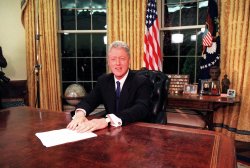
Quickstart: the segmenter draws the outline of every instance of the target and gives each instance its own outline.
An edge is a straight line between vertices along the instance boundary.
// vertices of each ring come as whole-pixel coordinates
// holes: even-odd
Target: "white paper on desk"
[[[57,145],[66,143],[71,142],[77,141],[89,138],[96,137],[97,135],[92,132],[78,133],[75,131],[70,130],[65,128],[65,129],[54,130],[50,131],[37,133],[35,134],[41,141],[44,146],[49,147]]]

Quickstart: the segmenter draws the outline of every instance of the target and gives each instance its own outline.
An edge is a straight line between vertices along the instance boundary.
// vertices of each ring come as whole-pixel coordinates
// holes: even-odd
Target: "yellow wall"
[[[8,64],[7,67],[2,69],[6,76],[12,80],[26,80],[27,76],[26,73],[26,64],[25,41],[25,32],[23,27],[21,23],[21,9],[20,0],[0,0],[0,45],[2,48],[4,57],[6,58]]]

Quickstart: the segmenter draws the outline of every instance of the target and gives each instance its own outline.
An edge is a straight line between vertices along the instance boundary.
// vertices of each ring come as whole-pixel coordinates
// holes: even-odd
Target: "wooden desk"
[[[0,110],[0,167],[23,167],[27,168],[32,167],[54,167],[78,167],[123,168],[156,168],[160,167],[183,168],[235,168],[235,152],[233,140],[219,133],[211,131],[177,127],[171,126],[143,123],[137,123],[122,127],[115,128],[111,127],[95,132],[98,136],[90,139],[56,146],[48,148],[44,147],[41,142],[35,135],[36,132],[46,131],[64,128],[70,120],[70,116],[62,112],[52,112],[26,107],[20,107]]]
[[[216,96],[196,95],[189,95],[181,94],[183,95],[172,94],[174,95],[169,94],[168,97],[168,107],[170,108],[174,108],[191,109],[195,111],[202,116],[207,125],[210,130],[213,130],[213,112],[217,110],[217,109],[221,107],[230,106],[240,102],[240,101],[239,97],[232,98],[226,97]],[[207,112],[204,116],[202,112]]]

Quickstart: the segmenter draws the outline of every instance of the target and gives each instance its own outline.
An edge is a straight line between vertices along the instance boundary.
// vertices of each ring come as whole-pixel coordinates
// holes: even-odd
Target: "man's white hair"
[[[121,48],[125,50],[125,51],[128,55],[130,58],[130,50],[127,44],[128,43],[126,43],[122,41],[115,41],[111,43],[108,50],[109,53],[111,49],[114,48]]]

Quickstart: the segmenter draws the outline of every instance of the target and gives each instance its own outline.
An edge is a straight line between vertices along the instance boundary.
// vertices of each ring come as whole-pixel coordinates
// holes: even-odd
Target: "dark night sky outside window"
[[[60,0],[60,22],[59,26],[60,40],[61,69],[63,93],[69,84],[77,83],[82,84],[87,92],[91,91],[95,84],[98,77],[102,74],[106,73],[106,45],[104,42],[104,38],[106,35],[106,0]]]

